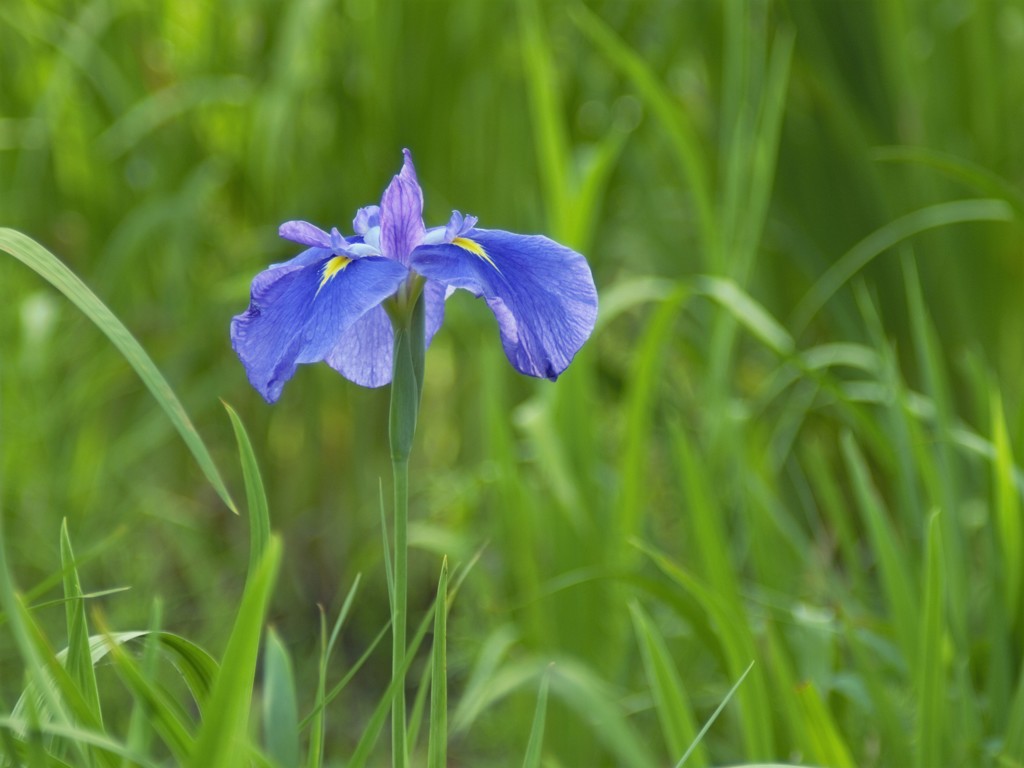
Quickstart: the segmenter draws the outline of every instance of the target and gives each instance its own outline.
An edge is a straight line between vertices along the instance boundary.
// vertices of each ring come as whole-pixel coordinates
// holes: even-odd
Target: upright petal
[[[359,318],[337,342],[325,359],[328,364],[352,382],[367,387],[379,387],[390,383],[392,376],[392,365],[394,336],[391,321],[382,307],[375,307]],[[442,284],[427,282],[421,300],[425,302],[425,321],[426,343],[427,347],[442,323],[446,290]]]
[[[298,365],[323,360],[361,317],[394,293],[409,273],[402,265],[377,256],[351,260],[325,249],[310,249],[286,264],[262,272],[253,280],[250,306],[246,312],[235,317],[231,324],[232,345],[245,366],[249,380],[268,402],[275,402]]]
[[[382,253],[385,257],[398,261],[408,266],[410,252],[421,242],[425,232],[422,216],[423,204],[422,191],[418,183],[410,152],[406,149],[404,153],[404,161],[402,171],[395,176],[385,191],[382,199],[380,213],[380,245]]]
[[[485,299],[498,321],[503,347],[512,365],[522,373],[554,380],[563,372],[593,330],[597,312],[597,296],[589,266],[580,254],[543,236],[522,236],[498,230],[474,229],[449,244],[425,245],[413,251],[411,262],[412,269],[429,279],[454,288],[466,289]]]

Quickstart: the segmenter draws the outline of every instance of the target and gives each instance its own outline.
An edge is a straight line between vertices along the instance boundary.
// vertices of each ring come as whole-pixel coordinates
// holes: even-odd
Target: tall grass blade
[[[705,723],[691,745],[676,764],[674,768],[682,768],[687,762],[726,706],[739,689],[741,685],[754,666],[755,662],[751,661],[712,714]]]
[[[1024,766],[1024,668],[1018,675],[1013,700],[1007,718],[1007,723],[1004,731],[1005,737],[1000,753],[1000,761],[1009,766]]]
[[[689,701],[678,670],[668,650],[666,642],[650,618],[635,600],[629,606],[648,684],[652,690],[655,706],[668,755],[683,754],[689,744],[695,743],[697,730],[692,706]],[[708,765],[707,755],[702,745],[692,753],[693,765],[702,766]]]
[[[616,519],[617,527],[610,540],[620,541],[639,534],[639,523],[647,504],[649,455],[651,426],[654,417],[653,410],[661,380],[661,366],[666,346],[671,338],[673,326],[681,308],[691,294],[686,287],[679,287],[660,303],[649,321],[634,357],[633,368],[626,404],[627,411],[625,444],[622,461],[622,483]]]
[[[528,743],[524,757],[523,768],[540,768],[543,751],[544,732],[547,712],[548,693],[550,684],[549,668],[542,676],[538,689],[537,700]]]
[[[954,455],[951,434],[954,424],[952,393],[950,389],[950,378],[946,370],[943,351],[928,313],[914,261],[911,256],[905,255],[902,262],[910,321],[918,363],[923,375],[926,394],[931,398],[934,408],[934,427],[936,436],[931,449],[934,457],[931,462],[919,461],[920,466],[934,464],[938,471],[929,477],[929,489],[933,504],[939,509],[951,512],[958,507],[958,501],[962,496],[959,467]],[[944,514],[938,520],[944,527],[941,551],[945,559],[944,567],[947,580],[944,587],[949,596],[948,617],[954,643],[962,650],[966,642],[968,617],[967,564],[960,528],[954,514]]]
[[[871,233],[843,255],[822,275],[797,304],[791,316],[789,326],[797,336],[804,330],[813,318],[846,282],[875,258],[902,241],[927,230],[959,223],[985,221],[1012,221],[1015,212],[1005,201],[992,199],[972,199],[940,203],[906,214]]]
[[[856,497],[878,564],[882,589],[886,599],[888,615],[906,658],[912,658],[917,654],[918,609],[906,564],[906,559],[898,546],[899,538],[887,516],[882,499],[872,481],[866,460],[854,437],[848,431],[841,435],[841,447]]]
[[[447,622],[448,562],[445,556],[442,563],[434,609],[434,635],[433,639],[430,689],[431,695],[428,752],[428,768],[447,768],[448,718],[447,653]]]
[[[1020,188],[987,168],[956,155],[931,149],[926,147],[894,145],[878,147],[872,150],[872,157],[880,162],[913,163],[936,169],[950,177],[961,181],[973,187],[983,195],[994,198],[1002,198],[1012,205],[1019,216],[1024,216],[1024,195]]]
[[[0,228],[0,250],[5,251],[36,272],[62,293],[84,313],[111,341],[137,373],[171,421],[192,453],[204,474],[224,503],[237,514],[237,509],[208,450],[172,389],[146,352],[128,330],[82,280],[49,251],[22,233],[6,228]]]
[[[405,677],[434,617],[433,611],[435,606],[431,605],[431,609],[420,622],[416,632],[407,644],[407,650],[402,667],[396,671],[400,674],[393,675],[391,681],[378,703],[363,730],[360,738],[347,764],[347,768],[362,768],[367,762],[392,707],[398,686],[405,685]]]
[[[698,133],[678,104],[677,98],[666,89],[662,81],[640,54],[633,50],[596,14],[581,3],[571,7],[570,14],[572,19],[609,61],[632,82],[667,132],[673,152],[678,160],[697,211],[698,225],[705,254],[713,265],[717,260],[719,237],[714,214],[711,178]]]
[[[204,718],[189,765],[198,768],[243,766],[246,760],[246,751],[239,746],[248,743],[247,728],[260,637],[283,548],[279,539],[271,537],[262,561],[254,574],[247,581],[239,610],[225,652],[223,661],[208,703],[204,710]]]
[[[298,710],[293,665],[288,651],[272,627],[268,632],[264,656],[263,677],[264,681],[263,708],[263,729],[266,754],[280,766],[299,766],[299,743]]]
[[[554,226],[564,226],[571,218],[568,202],[572,167],[564,121],[560,116],[561,108],[557,86],[559,76],[551,56],[551,46],[547,43],[539,3],[535,0],[524,0],[518,3],[521,40],[520,45],[531,107],[531,113],[538,164],[549,218]]]
[[[637,735],[604,681],[588,667],[564,659],[551,667],[551,690],[580,717],[589,728],[591,733],[614,757],[614,764],[628,768],[651,768],[659,764],[650,752],[645,742]]]
[[[341,629],[350,611],[361,580],[361,575],[357,575],[347,594],[331,632],[330,639],[327,638],[324,612],[321,607],[321,650],[318,667],[318,673],[314,711],[302,721],[301,726],[305,726],[312,718],[313,722],[310,739],[308,764],[309,768],[317,768],[323,763],[324,738],[326,727],[326,681],[328,664]]]
[[[163,603],[161,598],[157,597],[152,600],[151,616],[149,624],[150,635],[146,637],[141,664],[142,675],[147,679],[156,679],[161,650],[161,645],[158,637],[163,621]],[[149,725],[149,717],[143,702],[136,699],[133,706],[128,728],[127,743],[129,747],[143,753],[148,753],[152,742],[153,732]],[[121,768],[129,768],[126,764]]]
[[[779,356],[786,357],[794,353],[796,344],[787,330],[769,314],[766,309],[732,280],[705,275],[698,278],[694,284],[694,292],[711,298],[720,304],[753,335]]]
[[[159,736],[179,764],[185,764],[195,748],[194,728],[187,713],[169,694],[167,690],[148,677],[114,637],[107,637],[107,650],[121,679],[132,694],[137,704],[146,711],[148,723]]]
[[[105,734],[76,726],[54,723],[34,722],[29,718],[22,718],[0,715],[0,729],[17,733],[37,733],[60,739],[67,743],[93,747],[105,754],[121,756],[133,767],[142,768],[158,768],[163,764],[152,760]],[[66,768],[70,764],[58,760],[44,751],[41,744],[30,734],[27,752],[31,757],[23,763],[18,764],[34,768],[41,767]]]
[[[943,763],[950,757],[945,738],[947,731],[946,724],[951,722],[946,704],[945,667],[943,659],[943,648],[946,635],[944,618],[946,598],[943,546],[943,528],[939,513],[934,513],[929,521],[927,536],[923,592],[924,596],[923,618],[919,631],[919,652],[917,656],[917,707],[916,740],[918,747],[915,764],[920,768],[929,768]]]
[[[706,585],[667,558],[664,554],[643,542],[636,544],[667,577],[693,596],[710,618],[726,664],[727,673],[739,676],[758,655],[755,641],[742,610],[743,605],[736,590],[735,575],[731,575],[727,581],[716,581],[723,576],[710,577],[711,586]],[[741,720],[740,725],[746,754],[757,756],[771,755],[773,751],[773,731],[761,715],[771,707],[769,695],[764,681],[756,674],[738,699]],[[727,569],[727,561],[718,564],[716,568]]]
[[[834,768],[857,768],[857,764],[852,757],[835,721],[818,691],[817,687],[811,682],[806,682],[796,688],[796,697],[802,717],[795,725],[800,728],[813,745],[812,759],[817,763]]]
[[[257,460],[250,440],[241,419],[231,406],[221,401],[229,416],[236,437],[245,487],[250,531],[249,574],[253,573],[261,561],[271,534],[268,502]]]
[[[1008,433],[1002,399],[998,391],[994,389],[990,397],[992,442],[995,454],[992,464],[992,486],[995,492],[995,519],[1002,576],[1002,586],[1007,627],[1013,627],[1020,617],[1021,611],[1020,603],[1024,573],[1024,550],[1021,543],[1024,538],[1024,524],[1021,517],[1021,492],[1014,479],[1015,464],[1012,447]]]
[[[69,674],[78,685],[97,722],[102,727],[103,720],[98,687],[91,655],[88,627],[85,612],[85,602],[65,517],[61,525],[60,542],[61,564],[64,575],[64,588],[66,617],[68,632],[68,643],[65,664]]]
[[[492,631],[482,642],[474,666],[465,683],[452,717],[452,732],[461,734],[467,730],[491,701],[492,686],[493,680],[499,668],[519,638],[516,629],[511,624],[505,624]]]

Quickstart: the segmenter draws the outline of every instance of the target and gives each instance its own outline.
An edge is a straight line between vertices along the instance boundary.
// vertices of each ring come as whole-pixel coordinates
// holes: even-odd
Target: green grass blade
[[[275,631],[271,628],[268,633],[264,657],[263,733],[267,755],[282,767],[299,765],[299,747],[298,710],[292,661],[288,652]]]
[[[432,623],[434,605],[421,621],[416,632],[407,645],[407,651],[403,665],[392,678],[391,682],[379,701],[363,731],[359,741],[348,763],[346,768],[361,768],[365,765],[385,723],[392,706],[398,686],[405,684],[405,676],[428,629]]]
[[[324,701],[325,705],[329,704],[336,698],[372,655],[376,648],[389,632],[391,624],[387,622],[379,631],[375,637],[341,680],[337,682],[325,696]],[[300,726],[305,727],[309,719],[320,712],[315,711],[304,719]]]
[[[665,350],[671,338],[675,320],[690,293],[686,287],[679,287],[668,297],[661,302],[649,321],[634,357],[633,369],[627,401],[626,433],[621,472],[622,479],[618,512],[615,521],[618,527],[611,537],[612,541],[622,541],[638,534],[643,513],[647,508],[647,496],[649,489],[649,444],[654,405],[662,379],[661,372]]]
[[[844,432],[841,438],[841,448],[853,486],[854,491],[878,564],[882,589],[886,599],[889,618],[901,647],[907,658],[913,658],[917,651],[917,621],[919,614],[906,562],[906,558],[899,545],[899,538],[884,508],[882,498],[872,481],[867,462],[854,437],[848,432]]]
[[[570,174],[572,167],[564,121],[560,116],[561,108],[557,85],[559,77],[551,56],[551,47],[547,42],[541,18],[541,11],[537,0],[525,0],[518,3],[521,40],[520,46],[527,83],[538,163],[549,221],[555,226],[564,228],[570,219],[569,200]],[[552,236],[561,239],[562,233],[553,232]]]
[[[143,348],[127,329],[89,287],[52,253],[22,233],[6,228],[0,228],[0,250],[5,251],[36,272],[62,293],[84,313],[109,339],[134,369],[173,424],[192,453],[204,474],[225,504],[237,514],[237,509],[208,450],[171,387]]]
[[[122,743],[103,733],[76,726],[40,722],[34,723],[29,719],[0,715],[0,729],[20,733],[24,733],[36,729],[46,735],[58,738],[72,744],[94,747],[106,754],[121,756],[132,766],[138,768],[158,768],[161,764],[131,749]],[[67,766],[63,761],[58,761],[44,752],[41,747],[34,754],[38,756],[22,764],[29,766]]]
[[[271,534],[268,502],[257,460],[250,440],[241,419],[231,406],[222,401],[231,421],[238,447],[245,487],[250,530],[249,574],[253,573],[261,560]]]
[[[875,258],[898,243],[926,230],[958,223],[985,221],[1011,221],[1014,217],[1014,211],[1005,201],[990,199],[969,199],[936,204],[905,215],[883,226],[866,237],[844,254],[823,274],[798,303],[792,314],[789,326],[797,336],[818,312],[845,283]]]
[[[685,691],[681,678],[663,637],[654,624],[638,603],[634,601],[629,606],[648,684],[652,691],[656,710],[668,755],[678,755],[683,753],[689,745],[695,743],[697,730],[693,710]],[[705,766],[709,763],[705,751],[701,745],[692,755],[693,765]]]
[[[408,725],[408,735],[409,755],[417,754],[419,734],[427,708],[428,695],[431,690],[431,680],[433,669],[432,664],[424,664],[416,689],[416,693],[412,705],[409,710]]]
[[[716,263],[719,239],[712,200],[711,178],[706,156],[695,128],[689,121],[684,110],[680,108],[677,97],[666,89],[662,81],[640,54],[633,50],[596,14],[581,3],[572,6],[570,13],[572,19],[609,61],[631,81],[668,134],[670,144],[679,163],[697,210],[698,224],[706,256]]]
[[[142,674],[147,679],[156,679],[161,650],[158,636],[163,620],[163,600],[157,596],[152,602],[151,615],[149,626],[150,635],[146,639],[141,664]],[[153,732],[149,724],[149,717],[143,702],[136,699],[133,706],[128,726],[127,745],[138,752],[149,753]],[[126,763],[122,768],[130,768]]]
[[[102,726],[103,721],[99,693],[90,648],[88,627],[85,612],[85,602],[65,517],[62,521],[60,541],[61,564],[64,575],[64,586],[66,618],[68,631],[68,644],[65,665],[69,674],[77,683],[97,722]]]
[[[719,303],[735,317],[752,334],[778,355],[785,357],[791,355],[795,350],[795,343],[788,331],[770,315],[766,309],[732,280],[705,275],[698,278],[694,284],[694,292],[705,295]]]
[[[182,708],[167,692],[148,677],[139,666],[125,651],[122,644],[112,637],[107,639],[108,651],[118,673],[138,704],[146,711],[148,724],[152,727],[169,749],[179,764],[183,764],[187,760],[195,745],[192,725],[187,714]]]
[[[1024,193],[1016,186],[997,174],[982,166],[958,156],[924,147],[910,146],[882,146],[872,150],[872,157],[880,162],[913,163],[936,169],[975,188],[978,192],[989,197],[1004,199],[1012,205],[1020,216],[1024,216]]]
[[[474,667],[465,683],[452,719],[452,731],[460,734],[468,730],[490,701],[490,692],[491,682],[500,666],[519,638],[515,628],[511,625],[505,624],[492,631],[481,643]]]
[[[448,560],[446,556],[442,563],[434,609],[434,632],[432,652],[431,693],[428,752],[428,768],[446,768],[447,760],[448,717],[446,631],[447,625]]]
[[[992,465],[992,485],[995,490],[995,518],[1002,575],[1003,595],[1007,626],[1012,627],[1020,615],[1020,600],[1024,570],[1024,552],[1022,548],[1022,537],[1024,533],[1021,517],[1021,494],[1014,477],[1015,465],[1001,397],[997,389],[992,391],[991,400],[992,441],[995,453]]]
[[[671,561],[662,553],[643,542],[635,544],[652,560],[656,566],[678,586],[692,595],[712,620],[728,674],[746,677],[746,672],[742,672],[758,654],[756,644],[742,610],[743,606],[735,582],[735,575],[728,568],[728,561],[718,563],[716,567],[721,570],[718,576],[709,578],[710,586],[706,585]],[[740,726],[747,755],[772,755],[774,734],[762,714],[771,708],[771,701],[765,681],[756,674],[737,700],[741,719]],[[713,508],[704,508],[706,517],[714,513]],[[727,581],[723,580],[722,573],[730,573]]]
[[[28,639],[35,649],[29,663],[38,664],[38,669],[29,669],[30,686],[22,696],[15,709],[15,715],[27,707],[32,717],[66,726],[77,725],[91,731],[102,732],[102,728],[77,683],[69,674],[60,657],[52,652],[40,627],[34,623],[27,609],[18,599],[15,608],[21,615],[19,624],[27,630]],[[114,766],[112,755],[100,752],[88,752],[81,744],[72,744],[79,753],[79,762],[90,766],[94,760],[105,766]]]
[[[327,667],[342,626],[352,606],[362,576],[357,574],[349,591],[334,625],[329,639],[327,638],[324,612],[321,607],[321,650],[318,667],[318,675],[314,711],[302,721],[299,727],[303,727],[312,720],[312,727],[309,746],[309,754],[307,765],[311,768],[319,768],[323,761],[324,739],[326,728],[326,685]]]
[[[527,748],[524,757],[523,768],[540,768],[543,749],[544,732],[547,712],[548,693],[550,684],[550,666],[542,676],[538,689],[537,700]]]
[[[674,768],[682,768],[686,763],[697,747],[702,741],[707,732],[712,726],[726,706],[739,689],[741,685],[755,665],[752,660],[737,680],[701,729],[694,741],[680,759]]]
[[[856,768],[857,764],[852,757],[835,721],[814,684],[810,682],[805,682],[796,688],[796,699],[802,716],[799,725],[810,741],[813,747],[810,758],[819,764],[835,768]]]
[[[949,759],[945,736],[949,731],[947,725],[953,721],[946,710],[946,692],[943,648],[946,637],[944,613],[946,599],[945,576],[943,565],[943,528],[939,513],[934,513],[928,523],[924,578],[924,599],[923,618],[919,633],[919,651],[917,657],[917,707],[916,740],[918,747],[915,764],[920,768],[927,768],[942,764]]]
[[[1018,675],[1013,701],[1008,714],[1006,727],[1004,733],[1004,741],[1000,754],[1001,764],[1014,767],[1024,765],[1024,668]]]
[[[240,608],[231,633],[220,670],[208,703],[204,710],[204,718],[189,765],[198,768],[242,766],[246,763],[245,751],[239,747],[247,743],[247,727],[260,637],[283,548],[279,539],[271,537],[262,561],[256,571],[247,581]]]
[[[902,262],[907,300],[915,351],[927,394],[933,402],[935,439],[931,448],[931,461],[920,460],[919,465],[933,464],[938,470],[928,477],[931,502],[937,509],[951,511],[958,507],[958,500],[962,498],[958,463],[955,459],[951,436],[954,420],[954,408],[950,377],[946,369],[944,351],[929,315],[913,258],[907,255]],[[969,598],[966,590],[968,565],[961,534],[954,514],[940,516],[940,521],[945,527],[942,537],[946,577],[945,589],[949,594],[948,617],[954,643],[962,651],[966,642],[969,605]]]
[[[637,735],[622,709],[605,682],[587,666],[566,659],[551,666],[551,690],[586,723],[595,739],[602,743],[614,757],[614,764],[626,768],[650,768],[660,764],[649,751],[645,742]]]

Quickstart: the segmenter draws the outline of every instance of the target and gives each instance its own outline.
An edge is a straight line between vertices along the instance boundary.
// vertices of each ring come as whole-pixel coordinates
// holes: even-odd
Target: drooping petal
[[[410,252],[421,242],[425,232],[422,216],[423,204],[422,191],[418,183],[410,152],[406,149],[404,153],[404,161],[402,171],[395,176],[385,191],[382,199],[380,213],[380,246],[382,254],[386,257],[408,265]]]
[[[337,342],[325,359],[328,364],[352,382],[367,387],[379,387],[390,383],[392,376],[392,366],[394,335],[390,319],[383,307],[375,307],[359,318]],[[425,302],[425,323],[426,345],[428,346],[442,323],[446,290],[442,284],[427,282],[421,300]]]
[[[597,296],[589,266],[580,254],[543,236],[524,236],[498,230],[474,229],[449,244],[425,245],[412,252],[411,267],[420,275],[448,286],[465,289],[485,299],[497,318],[504,350],[512,365],[522,373],[554,380],[563,372],[592,331],[597,316]]]
[[[395,262],[377,256],[351,260],[325,249],[312,249],[286,264],[260,273],[253,281],[250,305],[246,312],[233,318],[231,325],[232,345],[245,366],[249,380],[268,402],[274,403],[299,364],[316,362],[324,359],[359,319],[395,292],[408,275],[407,269]]]
[[[330,234],[310,223],[305,221],[289,221],[282,224],[279,228],[279,237],[313,248],[320,248],[331,249],[332,243]]]

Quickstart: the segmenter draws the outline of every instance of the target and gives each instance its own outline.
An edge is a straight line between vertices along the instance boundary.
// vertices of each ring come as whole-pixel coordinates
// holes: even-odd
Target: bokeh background
[[[452,766],[521,763],[540,678],[554,661],[546,759],[558,765],[672,765],[752,660],[756,664],[690,761],[694,766],[769,759],[835,765],[1023,764],[1021,502],[1024,359],[1024,4],[1015,0],[589,1],[228,0],[211,4],[145,0],[5,0],[0,6],[0,224],[26,232],[67,262],[133,331],[167,376],[240,495],[237,454],[221,398],[239,411],[254,442],[286,555],[271,617],[311,691],[322,606],[333,616],[358,573],[363,581],[333,669],[339,679],[388,620],[378,496],[388,487],[387,390],[360,390],[323,366],[303,367],[272,408],[249,387],[228,340],[229,319],[246,308],[252,275],[295,252],[275,228],[296,217],[346,231],[357,207],[376,202],[408,146],[415,156],[431,225],[458,208],[490,227],[549,234],[588,255],[603,304],[597,332],[557,384],[520,378],[504,360],[493,319],[482,302],[456,295],[431,350],[412,472],[412,605],[415,619],[430,605],[442,555],[463,566],[482,551],[451,611]],[[54,290],[12,259],[0,262],[0,502],[17,583],[38,604],[58,594],[60,521],[66,517],[87,589],[132,588],[91,602],[114,629],[144,626],[159,595],[164,626],[220,652],[236,609],[249,551],[246,521],[223,508],[161,411],[111,344]],[[340,766],[387,682],[391,661],[382,647],[331,708],[328,753]],[[10,705],[23,684],[18,659],[0,625],[0,699]],[[63,609],[40,607],[36,618],[59,629]]]

